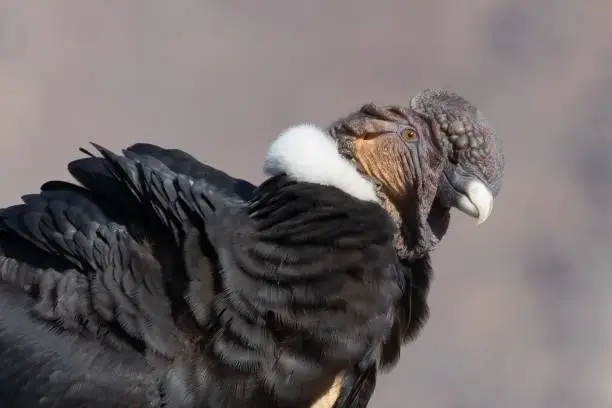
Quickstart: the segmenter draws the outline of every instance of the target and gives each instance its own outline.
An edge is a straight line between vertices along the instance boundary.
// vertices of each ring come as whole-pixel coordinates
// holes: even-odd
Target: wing
[[[228,174],[220,170],[199,161],[184,151],[177,149],[166,149],[152,144],[144,143],[137,143],[125,149],[125,153],[129,158],[133,154],[140,156],[148,156],[153,157],[166,165],[172,171],[186,175],[197,180],[204,180],[209,184],[214,185],[230,197],[237,197],[247,201],[251,199],[256,188],[256,186],[247,181],[229,176]]]
[[[79,337],[58,331],[56,327],[42,322],[30,313],[32,299],[19,288],[0,282],[0,365],[0,405],[4,407],[25,408],[48,408],[61,407],[88,408],[139,408],[145,406],[160,406],[154,377],[139,353],[120,352],[102,347],[98,341]]]
[[[74,161],[69,166],[70,173],[102,201],[115,200],[116,207],[130,209],[137,208],[140,225],[148,225],[148,233],[155,232],[154,241],[164,243],[156,246],[166,250],[157,257],[164,259],[166,287],[170,297],[178,301],[173,307],[175,316],[182,313],[194,318],[201,324],[205,324],[209,302],[215,290],[219,290],[217,271],[217,253],[209,233],[211,216],[217,207],[239,206],[245,204],[243,199],[206,179],[195,179],[188,175],[171,170],[165,163],[150,155],[141,155],[133,151],[122,157],[100,146],[94,145],[103,157],[90,157]],[[108,193],[108,185],[115,185],[112,198]],[[187,166],[174,166],[182,168]]]
[[[196,187],[189,177],[172,172],[162,163],[150,157],[132,158],[119,157],[99,146],[105,158],[91,157],[72,162],[68,169],[85,187],[63,182],[51,182],[43,185],[41,193],[23,196],[24,204],[6,208],[0,214],[0,249],[2,253],[2,278],[38,296],[37,309],[41,315],[64,325],[94,334],[108,332],[102,326],[113,323],[139,342],[148,341],[150,347],[163,354],[172,353],[172,345],[154,340],[160,331],[173,333],[171,306],[166,298],[182,299],[191,272],[191,280],[200,281],[200,288],[211,287],[212,271],[204,268],[207,258],[202,251],[199,231],[204,231],[206,202],[201,197],[222,201],[226,196],[203,181]],[[118,334],[112,331],[106,335],[114,341]],[[56,296],[57,290],[64,290],[66,296]],[[173,239],[168,239],[168,232],[172,232]],[[207,303],[201,296],[198,303]]]
[[[69,171],[82,185],[105,201],[109,201],[108,191],[119,194],[114,200],[120,208],[135,209],[147,218],[147,222],[162,223],[163,227],[172,231],[176,243],[181,244],[193,229],[206,230],[205,213],[213,201],[222,206],[245,204],[245,199],[234,192],[234,185],[244,186],[246,182],[234,179],[222,172],[200,163],[185,153],[178,150],[168,150],[147,144],[137,144],[125,150],[125,157],[119,156],[100,146],[94,145],[103,156],[98,158],[87,152],[91,157],[74,161],[69,164]]]
[[[119,157],[100,147],[105,159],[91,157],[71,163],[70,170],[91,189],[59,181],[44,183],[40,193],[23,196],[24,203],[0,210],[0,291],[7,308],[14,307],[30,319],[20,327],[13,320],[0,318],[0,343],[0,365],[5,366],[11,360],[23,357],[22,363],[2,372],[23,380],[5,381],[7,395],[0,395],[13,406],[41,407],[58,402],[52,399],[32,405],[23,391],[33,387],[32,397],[47,393],[72,406],[95,406],[105,391],[112,392],[118,406],[142,406],[160,397],[157,389],[159,378],[151,373],[146,362],[160,358],[170,362],[194,333],[185,331],[177,322],[177,310],[188,309],[183,298],[187,287],[192,291],[193,313],[198,319],[198,308],[205,312],[210,301],[212,272],[202,268],[203,253],[195,225],[205,224],[212,211],[211,205],[225,197],[203,182],[195,186],[191,178],[174,173],[155,159],[132,159]],[[88,355],[78,355],[80,346],[96,360],[98,373],[87,378],[88,388],[74,379],[92,368],[79,365]],[[62,348],[52,355],[43,348],[64,340],[75,348],[74,366]],[[53,382],[40,380],[35,376],[46,374],[48,369],[57,374]],[[115,392],[112,387],[133,384],[133,391]],[[196,278],[189,281],[186,270],[189,264],[195,267]],[[139,387],[136,380],[155,383],[154,390]],[[73,387],[99,392],[87,397]],[[32,350],[50,355],[24,358]],[[43,337],[29,335],[41,330],[54,332]],[[124,374],[135,378],[131,381],[121,381],[122,366]],[[20,349],[11,344],[21,338]],[[147,391],[146,400],[138,390]],[[65,359],[64,366],[56,367]]]
[[[89,337],[99,338],[111,344],[131,345],[140,350],[145,346],[163,355],[173,355],[177,346],[172,334],[176,331],[172,320],[170,304],[164,290],[161,266],[144,244],[136,241],[125,225],[110,219],[94,201],[87,191],[77,186],[68,187],[68,183],[58,183],[53,186],[49,185],[39,194],[23,196],[24,204],[9,207],[0,212],[0,246],[2,254],[2,276],[6,282],[19,284],[19,280],[26,281],[37,302],[33,308],[39,317]],[[39,264],[46,259],[55,261],[46,265]],[[33,254],[39,254],[32,262]]]

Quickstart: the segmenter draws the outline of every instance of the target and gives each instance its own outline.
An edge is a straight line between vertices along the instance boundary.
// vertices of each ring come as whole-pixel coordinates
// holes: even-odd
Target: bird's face
[[[398,226],[397,246],[398,254],[405,259],[414,259],[433,249],[446,232],[450,218],[450,209],[455,208],[477,219],[480,224],[491,215],[494,199],[499,192],[503,175],[504,161],[501,144],[478,110],[466,100],[448,91],[425,91],[412,99],[409,107],[365,105],[358,111],[332,125],[330,131],[338,140],[341,151],[347,158],[352,159],[359,170],[377,183],[382,202]]]

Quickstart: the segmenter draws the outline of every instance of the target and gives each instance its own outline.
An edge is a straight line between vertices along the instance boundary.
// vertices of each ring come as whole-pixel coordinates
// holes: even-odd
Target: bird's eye
[[[414,130],[407,128],[403,130],[402,129],[401,136],[404,141],[411,142],[416,140],[417,138],[416,132]]]

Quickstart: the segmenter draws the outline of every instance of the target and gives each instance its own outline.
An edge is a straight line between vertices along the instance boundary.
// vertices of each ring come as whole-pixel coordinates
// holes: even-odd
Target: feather
[[[26,289],[32,318],[81,344],[98,345],[97,353],[125,353],[142,359],[119,367],[123,374],[142,377],[152,393],[140,400],[143,404],[158,400],[170,406],[215,406],[221,399],[231,406],[309,406],[332,385],[342,368],[379,342],[380,336],[392,323],[387,312],[400,293],[388,261],[393,258],[393,225],[385,210],[373,201],[356,200],[339,187],[293,180],[283,174],[272,177],[243,201],[221,174],[212,182],[192,158],[138,145],[123,156],[94,144],[101,157],[92,156],[70,162],[69,171],[83,186],[59,181],[46,182],[39,193],[23,195],[23,203],[0,211],[0,288]],[[63,401],[72,401],[61,390],[70,377],[49,388]],[[8,249],[19,241],[19,257]],[[93,405],[103,396],[95,393],[89,397]],[[36,370],[26,364],[22,370]],[[27,253],[36,254],[36,263]]]

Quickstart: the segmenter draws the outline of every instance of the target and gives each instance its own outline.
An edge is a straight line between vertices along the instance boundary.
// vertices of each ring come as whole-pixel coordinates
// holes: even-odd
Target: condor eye
[[[412,142],[416,140],[417,138],[416,132],[413,130],[409,128],[408,128],[401,130],[401,136],[404,141],[408,142]]]

